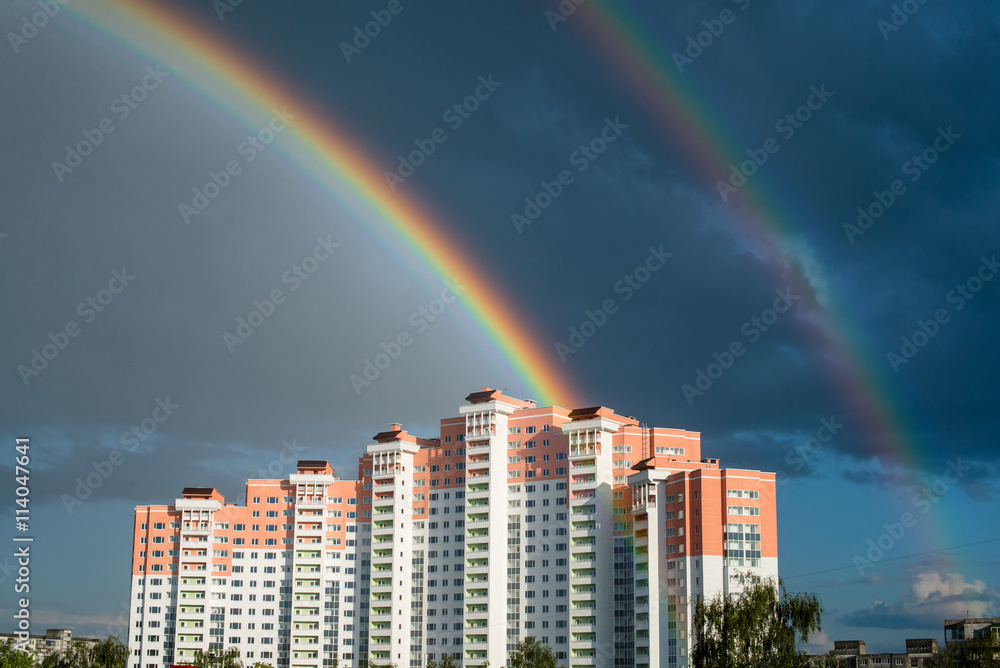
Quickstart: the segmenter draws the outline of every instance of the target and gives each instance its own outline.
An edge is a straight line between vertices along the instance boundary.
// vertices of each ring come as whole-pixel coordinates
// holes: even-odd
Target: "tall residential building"
[[[569,410],[508,397],[493,389],[471,393],[454,417],[442,419],[438,438],[414,437],[397,424],[374,436],[359,459],[357,480],[341,480],[326,461],[301,461],[287,480],[248,479],[245,505],[230,504],[213,488],[187,488],[173,504],[136,508],[132,575],[131,668],[152,668],[188,662],[195,651],[238,648],[246,663],[265,661],[281,668],[324,668],[337,659],[343,667],[366,661],[416,667],[451,653],[468,666],[502,666],[520,641],[529,635],[554,648],[561,666],[687,666],[694,597],[735,590],[737,572],[777,575],[774,473],[720,468],[717,459],[701,459],[699,434],[677,429],[648,428],[605,407]]]

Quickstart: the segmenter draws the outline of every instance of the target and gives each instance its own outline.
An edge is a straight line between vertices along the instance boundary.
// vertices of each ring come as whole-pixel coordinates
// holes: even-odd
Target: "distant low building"
[[[866,643],[860,640],[835,641],[833,655],[837,659],[838,665],[844,668],[872,668],[886,666],[922,667],[929,664],[930,659],[939,653],[939,647],[937,639],[906,639],[905,653],[883,653],[867,654]],[[810,658],[810,664],[819,666],[828,655],[817,655]]]
[[[99,641],[94,638],[73,638],[72,629],[47,629],[45,635],[30,635],[27,644],[27,650],[31,653],[40,661],[51,655],[66,651],[75,643],[81,643],[91,646],[96,645]],[[0,633],[0,640],[12,639],[16,643],[21,642],[22,638],[16,634],[10,633]]]
[[[968,618],[959,620],[944,620],[944,629],[946,646],[955,643],[964,644],[965,640],[972,638],[989,637],[996,639],[1000,638],[1000,618]]]

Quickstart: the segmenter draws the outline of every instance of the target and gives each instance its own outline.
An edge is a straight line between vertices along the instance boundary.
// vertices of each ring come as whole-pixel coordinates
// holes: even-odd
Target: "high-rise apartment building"
[[[509,653],[528,635],[552,647],[563,666],[687,666],[694,598],[734,590],[737,572],[777,575],[774,473],[719,468],[718,460],[701,458],[699,433],[646,427],[605,407],[571,410],[515,399],[488,389],[470,394],[456,416],[442,420],[438,438],[416,438],[396,423],[374,437],[359,460],[357,480],[341,480],[326,461],[302,461],[286,480],[248,479],[245,505],[230,504],[213,488],[187,488],[174,504],[136,508],[128,668],[152,668],[188,662],[196,650],[238,649],[247,664],[262,660],[281,668],[322,668],[338,658],[341,666],[356,666],[362,661],[417,667],[451,653],[468,666],[504,666]]]

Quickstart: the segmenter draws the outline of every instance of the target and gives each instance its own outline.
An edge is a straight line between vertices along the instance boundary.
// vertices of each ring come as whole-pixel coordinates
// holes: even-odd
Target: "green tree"
[[[91,647],[84,655],[89,659],[88,663],[80,664],[80,668],[122,668],[126,668],[129,655],[129,649],[118,636],[110,636]]]
[[[537,641],[535,637],[529,636],[519,643],[517,650],[511,653],[508,663],[508,668],[556,668],[556,656],[551,648]]]
[[[924,665],[930,668],[962,668],[962,644],[955,642],[942,649],[936,656],[924,662]]]
[[[190,664],[199,668],[243,668],[239,650],[237,647],[233,647],[218,654],[212,651],[204,652],[201,649],[195,650],[193,659]]]
[[[82,641],[74,641],[67,649],[62,652],[51,654],[44,659],[41,664],[41,668],[90,668],[91,664],[91,650],[88,644]]]
[[[969,638],[964,643],[954,642],[949,645],[926,664],[930,668],[1000,668],[1000,642],[988,636]]]
[[[810,664],[810,668],[840,668],[846,665],[846,663],[836,657],[833,651],[830,651],[829,653],[820,657],[813,659]]]
[[[444,654],[440,660],[432,660],[428,662],[426,668],[461,668],[461,664],[450,654]]]
[[[739,579],[743,592],[720,595],[709,601],[700,596],[696,603],[693,624],[693,648],[691,655],[693,668],[792,668],[806,665],[806,656],[795,648],[799,641],[807,641],[810,633],[820,630],[822,607],[817,597],[810,594],[789,594],[780,580],[741,575]]]
[[[0,642],[0,668],[33,668],[37,665],[33,654],[16,648],[16,644],[13,639],[9,638]]]

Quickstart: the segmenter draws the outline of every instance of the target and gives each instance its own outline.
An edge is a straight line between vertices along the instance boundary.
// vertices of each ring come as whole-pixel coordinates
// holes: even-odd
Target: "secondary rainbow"
[[[541,346],[529,323],[483,273],[472,265],[473,256],[446,235],[427,208],[410,197],[389,192],[380,169],[344,133],[259,62],[175,10],[143,0],[96,0],[66,6],[76,17],[131,50],[150,57],[253,130],[276,109],[286,107],[296,116],[290,127],[291,142],[282,142],[281,148],[304,173],[345,208],[388,248],[399,247],[400,239],[438,281],[456,280],[467,287],[461,300],[477,327],[524,385],[525,392],[543,405],[577,406],[578,397],[566,370],[555,361],[554,349]]]
[[[598,0],[589,0],[564,22],[556,24],[558,30],[570,30],[577,20],[604,54],[609,56],[632,90],[674,142],[682,146],[714,192],[716,181],[728,181],[730,166],[745,159],[715,120],[711,111],[682,83],[679,73],[665,64],[634,23],[629,22],[623,13]],[[867,359],[845,312],[837,307],[833,295],[824,295],[825,305],[813,301],[799,318],[825,355],[832,376],[845,398],[852,398],[858,425],[872,440],[879,454],[897,461],[913,465],[919,463],[921,450],[907,434],[888,395],[880,387],[873,372],[875,361]],[[804,296],[815,292],[790,239],[794,226],[779,213],[775,198],[766,193],[763,176],[757,175],[735,194],[729,194],[727,201],[745,233],[780,279],[793,281]]]

